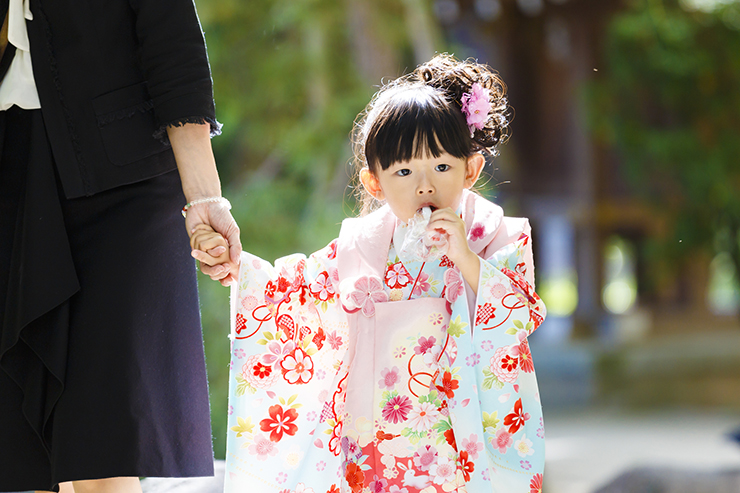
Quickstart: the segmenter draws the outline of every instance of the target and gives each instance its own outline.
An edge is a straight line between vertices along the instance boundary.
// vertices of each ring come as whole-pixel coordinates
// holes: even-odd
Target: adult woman
[[[208,400],[194,270],[179,210],[188,201],[187,230],[206,222],[229,240],[231,259],[239,254],[238,230],[223,199],[208,136],[217,132],[209,68],[198,17],[190,0],[111,0],[100,2],[6,0],[0,7],[5,23],[0,78],[0,324],[0,491],[43,490],[86,492],[139,492],[138,476],[200,476],[213,474]],[[227,283],[233,264],[203,270]]]

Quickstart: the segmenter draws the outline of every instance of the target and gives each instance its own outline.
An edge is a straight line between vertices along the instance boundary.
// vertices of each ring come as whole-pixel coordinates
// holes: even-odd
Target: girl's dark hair
[[[471,60],[460,61],[448,54],[440,54],[411,73],[394,80],[382,87],[356,119],[352,137],[355,164],[358,173],[364,167],[377,174],[380,169],[385,170],[394,163],[422,157],[428,154],[438,158],[444,151],[457,158],[466,158],[476,152],[483,152],[495,157],[497,146],[508,138],[509,109],[506,97],[506,85],[490,67]],[[482,129],[474,128],[472,135],[462,110],[463,95],[472,93],[472,86],[477,83],[488,91],[491,108]],[[358,185],[362,198],[364,214],[372,209],[374,199]]]

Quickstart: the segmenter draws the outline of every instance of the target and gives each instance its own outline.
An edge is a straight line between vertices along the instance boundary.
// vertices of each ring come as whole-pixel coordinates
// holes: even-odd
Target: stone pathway
[[[143,493],[223,493],[225,465],[224,461],[215,461],[214,465],[215,473],[215,477],[205,478],[148,478],[141,481]]]
[[[660,411],[632,413],[597,410],[573,412],[550,416],[545,409],[546,438],[546,465],[544,493],[690,493],[709,491],[713,493],[740,493],[740,444],[729,439],[727,433],[740,426],[740,414],[732,413],[689,411]],[[699,484],[712,485],[711,490],[689,488]]]

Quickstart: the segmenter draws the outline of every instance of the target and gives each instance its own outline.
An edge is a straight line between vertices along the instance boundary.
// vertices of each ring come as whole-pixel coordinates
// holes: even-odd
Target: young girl
[[[507,130],[505,87],[499,78],[485,66],[441,55],[382,88],[357,120],[354,138],[360,180],[366,193],[365,212],[375,203],[384,204],[375,211],[343,222],[339,238],[309,257],[294,255],[278,260],[275,266],[244,252],[238,279],[232,291],[232,350],[226,492],[316,493],[361,492],[539,492],[542,484],[544,441],[541,407],[527,337],[545,317],[545,307],[535,293],[529,221],[504,217],[501,208],[470,191],[485,164],[484,153],[492,154]],[[205,251],[219,244],[205,229],[192,236],[195,247]]]

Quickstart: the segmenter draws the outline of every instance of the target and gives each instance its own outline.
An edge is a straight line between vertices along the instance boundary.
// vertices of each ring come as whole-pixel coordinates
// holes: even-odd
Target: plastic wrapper
[[[400,251],[405,257],[424,262],[437,260],[447,253],[448,247],[448,243],[447,234],[434,231],[427,231],[427,225],[429,224],[432,212],[430,207],[425,207],[412,218],[408,221],[408,230]]]

